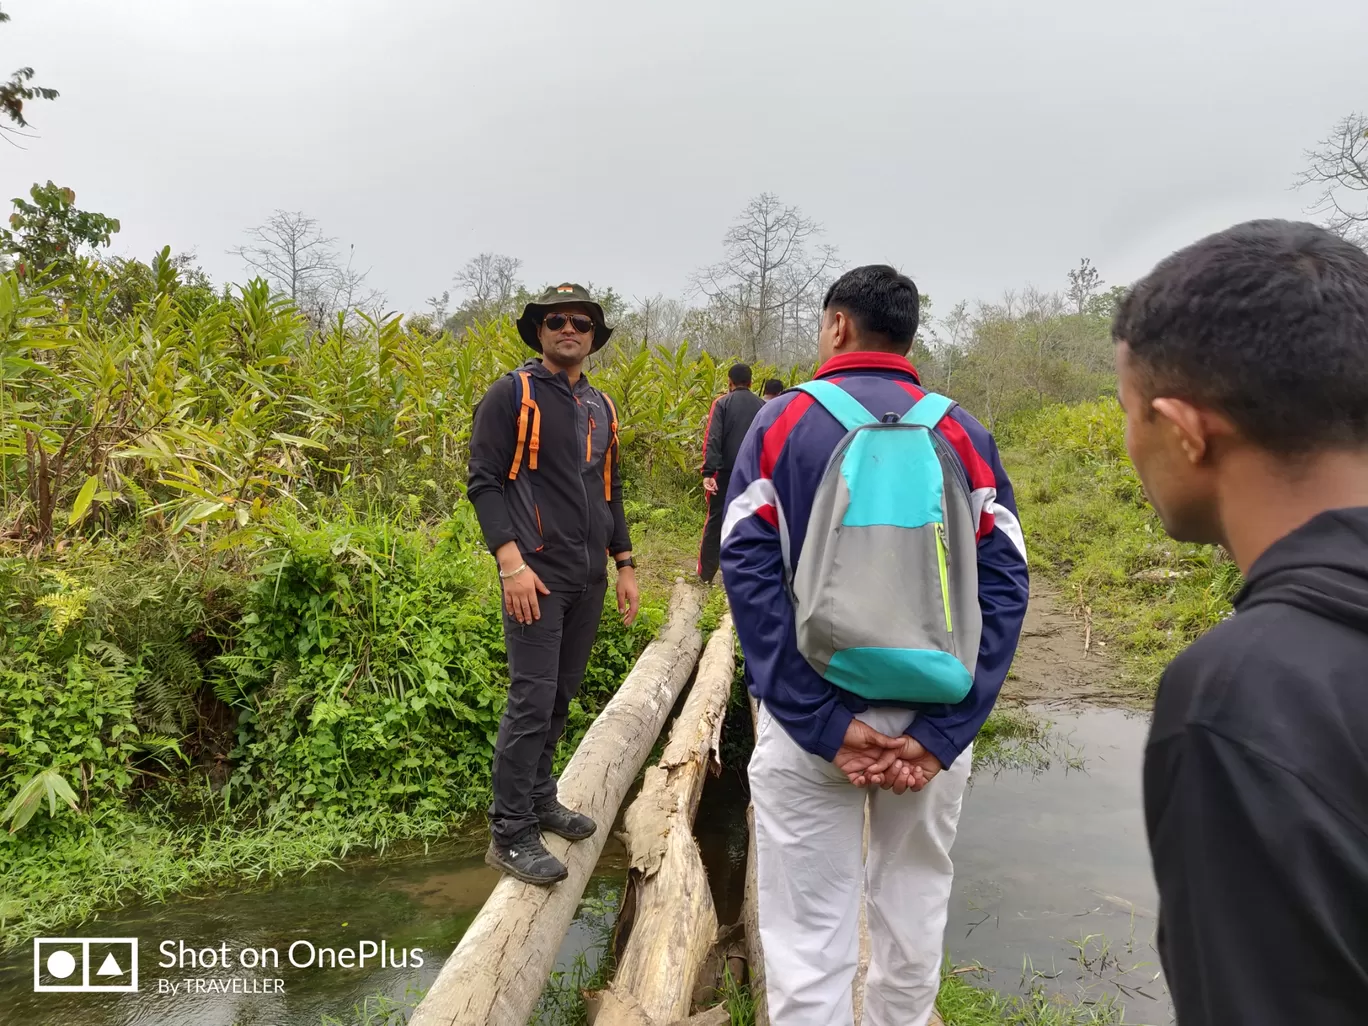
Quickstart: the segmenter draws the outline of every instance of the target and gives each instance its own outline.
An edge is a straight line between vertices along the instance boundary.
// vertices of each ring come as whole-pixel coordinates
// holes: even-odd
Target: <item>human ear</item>
[[[833,349],[840,351],[848,347],[852,341],[851,322],[844,312],[838,310],[831,313],[833,320]]]
[[[1200,464],[1209,454],[1214,425],[1210,421],[1205,411],[1184,400],[1170,397],[1161,397],[1151,400],[1151,407],[1166,428],[1174,433],[1185,456],[1192,465]]]

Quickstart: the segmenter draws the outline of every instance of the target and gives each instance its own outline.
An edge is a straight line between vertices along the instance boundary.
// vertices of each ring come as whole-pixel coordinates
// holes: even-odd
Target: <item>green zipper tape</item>
[[[947,564],[947,549],[945,541],[943,523],[935,523],[938,565],[947,633],[953,633]]]

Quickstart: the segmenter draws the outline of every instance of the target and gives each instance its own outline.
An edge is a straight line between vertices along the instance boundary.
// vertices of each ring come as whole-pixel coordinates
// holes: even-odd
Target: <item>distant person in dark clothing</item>
[[[780,395],[784,390],[784,384],[780,379],[772,378],[766,381],[763,387],[763,397],[764,401],[768,401]]]
[[[1223,544],[1245,575],[1233,617],[1213,628],[1174,660],[1161,681],[1145,757],[1145,814],[1160,899],[1159,950],[1180,1026],[1346,1026],[1368,1022],[1368,253],[1312,224],[1255,220],[1211,236],[1169,257],[1125,296],[1113,325],[1128,452],[1166,529],[1175,539]]]
[[[639,602],[629,532],[622,506],[617,411],[611,399],[589,382],[581,367],[590,353],[602,348],[611,334],[602,309],[580,285],[568,283],[552,288],[526,307],[516,326],[524,342],[540,356],[494,382],[476,408],[470,444],[468,496],[476,510],[486,543],[498,562],[504,605],[503,625],[511,680],[508,701],[497,735],[492,772],[491,842],[485,861],[524,882],[548,886],[567,876],[567,867],[544,847],[542,830],[575,841],[591,837],[597,828],[593,818],[561,805],[551,770],[571,702],[580,687],[603,613],[609,557],[616,563],[616,602],[626,624],[636,619]]]
[[[703,583],[711,583],[719,568],[721,536],[728,483],[738,452],[750,426],[763,401],[751,391],[752,375],[750,367],[744,364],[735,364],[728,370],[729,391],[715,399],[710,410],[704,436],[704,457],[701,469],[707,504],[707,513],[697,569]]]

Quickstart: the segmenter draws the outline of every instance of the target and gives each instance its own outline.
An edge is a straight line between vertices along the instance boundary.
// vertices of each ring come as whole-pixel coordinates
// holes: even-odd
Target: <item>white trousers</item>
[[[950,856],[972,759],[970,748],[919,792],[896,795],[887,790],[855,788],[834,765],[801,749],[762,706],[748,775],[755,813],[759,929],[763,946],[769,1017],[776,1026],[850,1026],[853,1022],[852,986],[859,959],[858,925],[862,887],[865,897],[870,953],[862,1026],[926,1026],[933,1011],[939,984],[945,926],[953,876]],[[870,726],[894,737],[906,730],[915,714],[886,706],[858,714]],[[866,797],[869,801],[870,834],[867,860],[861,859]]]

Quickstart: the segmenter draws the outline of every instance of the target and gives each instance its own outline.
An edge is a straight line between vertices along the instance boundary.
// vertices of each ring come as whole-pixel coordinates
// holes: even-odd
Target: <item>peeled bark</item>
[[[590,815],[600,827],[592,838],[572,844],[547,834],[547,848],[566,863],[569,877],[550,888],[530,885],[503,877],[410,1019],[410,1026],[526,1026],[554,966],[556,955],[608,835],[608,828],[689,677],[703,644],[697,623],[704,603],[702,590],[680,583],[675,589],[666,626],[644,652],[615,695],[589,729],[559,781],[560,798],[568,806]]]
[[[720,734],[733,679],[735,638],[730,617],[726,615],[710,640],[691,689],[658,765],[648,770],[642,790],[627,811],[624,823],[630,862],[629,880],[615,946],[618,952],[616,973],[609,991],[637,1006],[650,1024],[668,1024],[689,1015],[695,980],[712,947],[718,931],[716,910],[692,828],[709,765],[716,765]],[[639,1018],[615,1010],[629,1004],[604,1005],[596,1026],[632,1026]]]
[[[607,990],[584,994],[590,1026],[606,1026],[609,1019],[627,1026],[657,1026],[654,1020],[647,1016],[639,1002],[629,994],[619,995]],[[673,1022],[668,1026],[728,1026],[731,1020],[726,1004],[721,1004],[691,1017]]]

